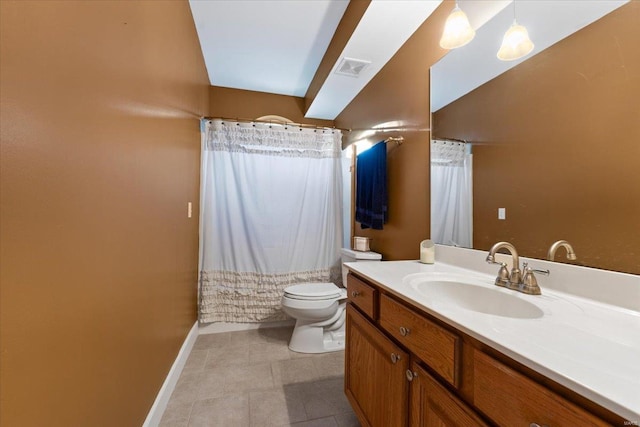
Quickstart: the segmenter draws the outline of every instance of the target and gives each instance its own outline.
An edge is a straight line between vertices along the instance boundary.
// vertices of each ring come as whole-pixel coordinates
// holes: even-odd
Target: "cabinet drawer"
[[[421,360],[427,364],[444,379],[453,385],[458,386],[459,376],[458,369],[459,347],[459,337],[439,326],[425,317],[384,295],[380,295],[380,325]]]
[[[609,426],[605,422],[534,381],[506,366],[482,352],[474,350],[474,405],[498,425],[503,426],[533,425],[535,423],[541,426],[559,427],[592,426]]]
[[[375,319],[376,309],[376,303],[375,299],[378,291],[356,277],[349,273],[347,280],[347,285],[348,299],[368,316],[372,319]]]

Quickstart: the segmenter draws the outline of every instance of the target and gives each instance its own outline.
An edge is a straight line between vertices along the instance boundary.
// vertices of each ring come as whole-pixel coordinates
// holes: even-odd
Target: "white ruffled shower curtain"
[[[472,192],[472,157],[469,144],[448,141],[432,140],[430,153],[431,159],[431,239],[436,243],[472,248],[473,239]]]
[[[339,131],[253,123],[208,120],[204,122],[201,181],[199,316],[201,322],[258,322],[286,319],[279,305],[284,288],[294,283],[318,281],[340,283],[340,251],[342,240],[342,200],[341,135]]]

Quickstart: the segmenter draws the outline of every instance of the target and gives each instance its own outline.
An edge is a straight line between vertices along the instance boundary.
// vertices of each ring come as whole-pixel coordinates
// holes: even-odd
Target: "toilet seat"
[[[344,293],[334,283],[321,283],[304,283],[295,285],[288,287],[284,290],[284,296],[291,299],[313,301],[321,301],[332,300],[341,298]]]

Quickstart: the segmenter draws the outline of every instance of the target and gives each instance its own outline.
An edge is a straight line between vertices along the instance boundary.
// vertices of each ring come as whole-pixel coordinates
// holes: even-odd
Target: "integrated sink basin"
[[[523,295],[501,288],[495,287],[492,282],[459,275],[431,273],[420,273],[405,276],[403,283],[414,290],[431,303],[443,306],[451,306],[467,310],[496,316],[512,318],[533,319],[542,317],[545,313],[540,308],[525,299],[536,297]]]

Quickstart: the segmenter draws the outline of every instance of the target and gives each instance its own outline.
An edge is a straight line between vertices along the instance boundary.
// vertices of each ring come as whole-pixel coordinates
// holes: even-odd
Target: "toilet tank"
[[[344,263],[349,262],[380,261],[382,260],[382,255],[378,253],[370,251],[365,252],[352,250],[353,249],[342,248],[341,252],[342,256],[342,272],[343,286],[346,287],[347,285],[347,279],[348,269],[344,265]]]

